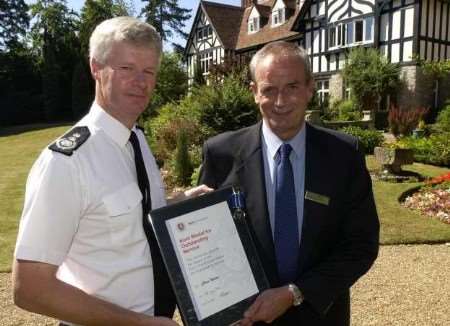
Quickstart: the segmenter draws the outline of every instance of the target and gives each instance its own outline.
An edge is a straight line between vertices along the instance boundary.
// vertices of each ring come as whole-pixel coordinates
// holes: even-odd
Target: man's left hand
[[[258,296],[255,301],[247,310],[244,314],[244,318],[240,321],[240,325],[245,326],[252,325],[253,322],[262,321],[267,323],[271,323],[277,318],[284,314],[293,304],[293,296],[286,285],[278,288],[268,289]]]
[[[175,194],[170,198],[168,200],[169,204],[175,203],[189,198],[193,198],[206,193],[213,191],[214,189],[202,184],[202,185],[195,187],[194,187],[183,192],[179,192]]]

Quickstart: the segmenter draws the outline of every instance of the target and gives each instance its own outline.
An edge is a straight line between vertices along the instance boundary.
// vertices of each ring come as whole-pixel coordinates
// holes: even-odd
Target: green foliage
[[[188,34],[183,29],[185,26],[185,22],[191,18],[190,10],[179,7],[178,0],[142,0],[143,3],[147,3],[141,12],[141,16],[144,16],[146,21],[156,28],[156,29],[160,34],[163,40],[169,40],[174,37],[174,33],[180,35],[183,39],[187,39]],[[171,43],[176,46],[176,43]]]
[[[415,160],[419,162],[435,165],[442,166],[450,166],[450,132],[442,132],[438,133],[432,134],[428,137],[419,138],[409,137],[405,137],[397,141],[404,147],[413,149],[414,153]]]
[[[81,53],[84,58],[88,58],[89,43],[89,39],[93,31],[98,24],[107,19],[119,16],[132,16],[132,10],[133,12],[132,4],[122,0],[86,0],[84,5],[81,10],[81,14],[79,28],[79,34]]]
[[[209,137],[225,131],[238,129],[256,123],[258,111],[250,91],[244,81],[243,75],[233,74],[224,78],[223,83],[213,83],[194,88],[190,94],[182,99],[179,103],[169,102],[160,109],[157,115],[146,122],[146,131],[149,136],[151,147],[159,165],[164,166],[166,170],[173,171],[173,158],[179,131],[183,130],[186,134],[189,151],[193,166],[197,167],[201,161],[201,147],[204,141]]]
[[[182,63],[181,56],[178,54],[165,52],[162,57],[160,69],[159,69],[157,81],[155,89],[152,95],[151,101],[144,115],[144,116],[154,116],[161,107],[167,103],[180,101],[182,97],[186,95],[188,87],[188,78]]]
[[[33,24],[31,31],[32,45],[42,71],[42,89],[44,101],[44,110],[47,121],[51,121],[63,119],[71,119],[72,115],[70,106],[71,102],[72,78],[74,67],[78,61],[79,51],[79,45],[76,30],[78,23],[78,19],[76,13],[68,9],[65,0],[39,0],[35,3],[30,5]]]
[[[421,59],[417,55],[413,58],[417,61],[418,65],[422,67],[424,74],[431,76],[432,78],[439,79],[444,77],[450,73],[450,60],[440,61],[429,61]]]
[[[200,123],[208,126],[216,134],[232,130],[236,130],[243,127],[248,126],[256,122],[258,117],[258,109],[254,101],[253,96],[246,83],[246,73],[240,74],[232,74],[224,79],[222,83],[211,83],[211,85],[205,85],[197,88],[192,91],[192,96],[195,103],[201,108],[200,115]]]
[[[428,109],[422,107],[410,108],[403,108],[398,106],[392,105],[389,111],[388,120],[389,125],[391,133],[396,137],[402,136],[406,136],[410,135],[417,126],[420,120],[424,118],[428,111]]]
[[[360,110],[355,106],[353,100],[338,100],[332,102],[328,110],[325,112],[324,117],[325,120],[334,121],[357,121],[362,119],[362,114]]]
[[[82,58],[75,67],[73,72],[72,83],[72,115],[75,120],[79,119],[88,112],[90,106],[94,98],[94,84],[89,73],[89,68]]]
[[[149,141],[153,152],[159,165],[162,166],[166,161],[170,159],[172,154],[176,148],[178,130],[184,130],[187,135],[189,145],[200,145],[209,133],[206,128],[200,125],[198,118],[198,114],[192,109],[187,106],[190,102],[190,98],[186,97],[180,104],[168,103],[159,110],[159,114],[146,122],[145,125],[146,133],[149,137]]]
[[[450,101],[448,101],[444,107],[439,113],[437,117],[435,126],[436,126],[438,130],[445,132],[450,132]]]
[[[375,147],[379,146],[383,143],[384,139],[383,135],[379,131],[375,130],[368,130],[355,126],[348,126],[341,129],[341,131],[354,136],[357,138],[360,144],[364,149],[364,154],[373,154]]]
[[[41,92],[41,81],[39,73],[37,70],[36,58],[30,54],[24,51],[11,51],[4,53],[0,52],[0,125],[10,125],[28,123],[42,121],[43,118]]]
[[[28,7],[24,0],[2,0],[0,3],[0,49],[4,48],[12,50],[16,48],[20,42],[20,37],[25,35],[25,33],[29,25]]]
[[[190,185],[192,172],[193,172],[193,168],[190,157],[189,152],[188,136],[186,131],[182,129],[178,131],[177,136],[177,145],[175,153],[175,165],[174,174],[176,178],[177,184],[184,186]]]
[[[352,95],[355,101],[355,105],[361,110],[375,110],[384,95],[394,91],[399,84],[400,78],[400,65],[390,63],[388,59],[379,53],[378,50],[371,48],[355,47],[350,53],[347,63],[341,73],[344,79],[352,89]]]

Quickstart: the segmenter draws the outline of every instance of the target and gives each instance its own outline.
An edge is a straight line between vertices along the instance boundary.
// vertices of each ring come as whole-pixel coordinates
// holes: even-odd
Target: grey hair
[[[269,56],[272,55],[275,57],[293,57],[297,58],[302,62],[305,72],[305,78],[307,83],[313,78],[311,68],[310,60],[306,50],[302,47],[296,44],[291,42],[281,41],[275,41],[267,44],[262,48],[255,53],[250,62],[249,68],[252,81],[256,82],[255,74],[256,68],[260,61]]]
[[[94,30],[90,38],[89,47],[90,60],[94,59],[100,63],[105,64],[114,43],[119,42],[126,42],[135,46],[153,48],[160,57],[162,50],[162,42],[159,34],[154,27],[133,17],[123,16],[106,20],[99,24]]]

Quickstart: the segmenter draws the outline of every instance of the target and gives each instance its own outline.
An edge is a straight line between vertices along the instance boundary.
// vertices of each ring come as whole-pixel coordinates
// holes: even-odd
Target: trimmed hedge
[[[379,131],[375,130],[362,129],[362,128],[354,126],[349,126],[341,129],[340,130],[348,134],[355,136],[359,141],[360,145],[362,145],[364,149],[364,154],[373,154],[374,148],[382,144],[384,140],[383,135]]]
[[[414,153],[415,160],[423,163],[441,166],[450,166],[450,132],[443,132],[439,133],[435,133],[425,138],[404,137],[397,142],[403,147],[413,149]]]

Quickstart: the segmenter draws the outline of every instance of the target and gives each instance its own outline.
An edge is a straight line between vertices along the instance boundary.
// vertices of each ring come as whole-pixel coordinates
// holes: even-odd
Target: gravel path
[[[441,326],[450,325],[450,313],[449,309],[450,297],[450,245],[381,246],[379,257],[371,271],[360,280],[352,289],[352,326],[382,326],[386,325],[405,326]],[[3,272],[0,276],[0,325],[57,325],[55,321],[33,314],[25,312],[13,306],[11,298],[11,275]]]

